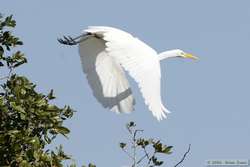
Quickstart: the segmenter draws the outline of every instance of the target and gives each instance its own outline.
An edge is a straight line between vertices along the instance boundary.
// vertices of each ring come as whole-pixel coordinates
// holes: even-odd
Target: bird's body
[[[134,105],[135,103],[130,86],[123,69],[125,69],[128,73],[138,84],[138,85],[146,104],[155,117],[159,120],[164,119],[169,112],[163,105],[161,97],[161,79],[160,60],[170,57],[184,57],[195,58],[179,50],[175,50],[164,52],[158,55],[156,51],[142,41],[128,33],[118,29],[110,27],[94,26],[84,30],[84,31],[79,42],[79,49],[83,70],[87,77],[88,82],[92,89],[95,97],[105,108],[109,108],[110,110],[118,113],[122,112],[129,113],[134,110]],[[74,41],[71,37],[67,42]],[[65,44],[65,42],[61,40],[60,42]]]

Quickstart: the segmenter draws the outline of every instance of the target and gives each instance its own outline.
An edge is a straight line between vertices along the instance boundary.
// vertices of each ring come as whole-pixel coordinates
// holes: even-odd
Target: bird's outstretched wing
[[[103,106],[103,107],[108,108],[112,111],[119,113],[120,112],[125,112],[125,113],[133,111],[134,100],[132,96],[132,93],[127,80],[124,72],[119,63],[118,63],[111,57],[107,53],[105,43],[103,40],[95,37],[90,37],[83,42],[79,43],[79,49],[82,66],[84,73],[86,73],[88,82],[92,89],[93,93],[96,98]]]
[[[89,33],[94,34],[99,38],[103,39],[105,41],[106,49],[107,54],[115,61],[121,64],[124,69],[129,72],[129,73],[135,80],[138,84],[141,92],[144,98],[146,105],[148,105],[149,109],[158,120],[160,120],[166,116],[163,112],[167,113],[169,112],[163,105],[161,99],[160,86],[160,82],[161,75],[160,70],[160,66],[156,51],[138,39],[133,37],[132,35],[123,31],[114,28],[108,27],[102,27],[96,26],[98,27],[90,27],[84,31]]]

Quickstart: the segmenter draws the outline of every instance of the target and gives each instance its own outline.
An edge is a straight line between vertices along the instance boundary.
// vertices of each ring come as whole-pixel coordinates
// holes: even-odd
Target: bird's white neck
[[[174,57],[178,57],[180,55],[178,53],[181,51],[179,49],[176,49],[172,50],[166,51],[159,53],[158,57],[159,55],[159,60],[162,60],[168,58]]]

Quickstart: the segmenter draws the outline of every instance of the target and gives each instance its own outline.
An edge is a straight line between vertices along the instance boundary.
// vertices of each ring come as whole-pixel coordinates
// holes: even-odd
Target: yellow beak
[[[198,57],[195,56],[191,54],[187,53],[184,55],[184,58],[189,58],[194,60],[198,60]]]

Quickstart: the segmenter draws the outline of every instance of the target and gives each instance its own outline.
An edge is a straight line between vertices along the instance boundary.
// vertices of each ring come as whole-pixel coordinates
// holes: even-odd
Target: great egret
[[[121,30],[112,27],[96,26],[91,26],[87,29],[83,30],[83,34],[75,38],[67,37],[64,36],[64,39],[57,39],[60,43],[68,45],[74,45],[79,44],[79,51],[83,70],[87,77],[88,82],[96,99],[106,108],[108,108],[112,111],[119,113],[129,113],[135,109],[133,107],[135,103],[129,84],[123,69],[125,69],[133,79],[137,82],[146,104],[153,115],[155,117],[159,120],[161,120],[166,117],[165,113],[171,113],[162,105],[160,85],[161,80],[160,61],[167,58],[174,57],[197,59],[196,57],[179,49],[172,50],[163,52],[159,54],[149,46],[137,38],[134,37],[130,34]]]

